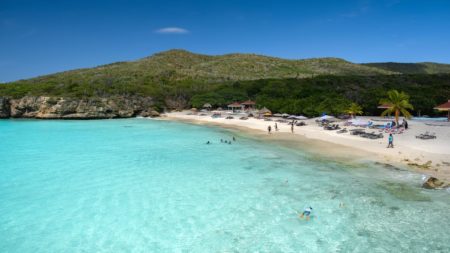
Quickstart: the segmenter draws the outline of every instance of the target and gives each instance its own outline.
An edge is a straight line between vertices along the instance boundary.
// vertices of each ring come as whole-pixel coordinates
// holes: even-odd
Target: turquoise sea
[[[300,150],[292,150],[280,145],[218,128],[163,121],[142,119],[73,121],[0,120],[0,252],[278,252],[450,252],[450,192],[420,189],[422,175],[384,167],[370,162],[360,163],[339,162],[313,156]],[[309,221],[299,219],[298,212],[309,206],[313,207],[313,218]],[[220,139],[231,140],[233,135],[238,139],[231,144],[220,143]]]

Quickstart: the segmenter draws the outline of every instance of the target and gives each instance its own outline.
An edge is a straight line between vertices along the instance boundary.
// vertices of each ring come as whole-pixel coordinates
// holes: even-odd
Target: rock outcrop
[[[444,186],[444,182],[443,182],[438,179],[434,177],[430,177],[423,183],[422,187],[427,189],[431,189],[442,188]]]
[[[9,118],[10,116],[10,108],[9,99],[7,98],[0,97],[0,118]]]
[[[90,98],[82,99],[58,97],[35,96],[26,96],[19,99],[12,99],[0,98],[0,117],[51,119],[95,119],[118,118],[125,118],[137,116],[156,116],[160,115],[154,110],[154,100],[149,97],[138,97],[140,96],[124,97]]]

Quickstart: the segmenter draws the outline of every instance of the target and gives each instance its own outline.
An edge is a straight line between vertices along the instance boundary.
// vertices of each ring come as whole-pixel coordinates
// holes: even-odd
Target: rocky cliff
[[[158,114],[154,109],[154,102],[152,98],[148,97],[122,97],[92,98],[82,99],[58,97],[35,96],[28,96],[18,99],[0,98],[0,118],[6,118],[10,117],[17,118],[59,119],[95,119],[118,118],[124,118],[138,116],[158,116]]]
[[[6,118],[10,117],[10,107],[9,100],[6,98],[4,98],[0,97],[0,118]]]

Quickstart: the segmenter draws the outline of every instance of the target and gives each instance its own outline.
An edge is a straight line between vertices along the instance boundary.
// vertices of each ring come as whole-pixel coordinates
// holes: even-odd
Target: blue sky
[[[218,0],[202,1],[111,1],[82,0],[64,1],[46,1],[0,0],[0,81],[9,81],[77,68],[88,67],[119,61],[139,59],[157,52],[174,48],[180,48],[203,54],[220,54],[237,52],[262,54],[294,59],[318,57],[339,57],[355,62],[377,62],[386,61],[409,62],[432,61],[450,64],[450,0],[331,0],[303,1],[299,0],[257,1]]]

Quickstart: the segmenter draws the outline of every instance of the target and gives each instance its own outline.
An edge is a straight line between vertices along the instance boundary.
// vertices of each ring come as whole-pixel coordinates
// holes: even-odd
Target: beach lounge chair
[[[431,133],[430,135],[428,131],[424,134],[420,134],[416,136],[416,138],[426,140],[432,139],[436,139],[437,138],[435,134],[436,133]]]

